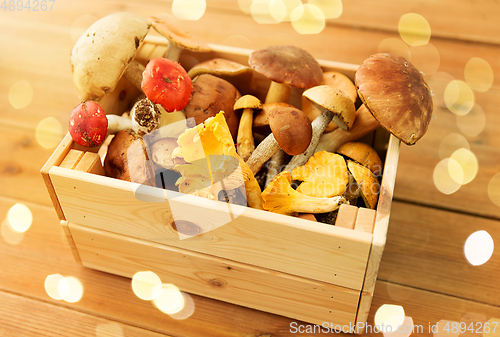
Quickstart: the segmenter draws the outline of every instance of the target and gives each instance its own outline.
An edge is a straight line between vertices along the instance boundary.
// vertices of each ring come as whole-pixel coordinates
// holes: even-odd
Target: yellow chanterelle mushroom
[[[283,171],[274,178],[266,188],[262,194],[263,204],[263,209],[276,213],[288,215],[294,215],[297,213],[324,213],[333,211],[340,207],[340,205],[346,203],[346,199],[342,196],[338,196],[331,198],[321,198],[313,197],[300,193],[292,188],[291,183],[291,177],[289,171]]]
[[[304,194],[315,197],[321,197],[326,198],[341,195],[344,193],[349,182],[349,177],[347,167],[344,158],[340,155],[324,151],[315,153],[304,165],[296,168],[292,171],[292,176],[294,180],[304,181],[298,186],[297,191]]]

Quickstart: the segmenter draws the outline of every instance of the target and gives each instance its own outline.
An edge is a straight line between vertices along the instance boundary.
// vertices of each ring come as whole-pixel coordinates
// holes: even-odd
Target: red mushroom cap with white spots
[[[105,113],[99,104],[91,101],[87,101],[78,105],[71,113],[69,121],[69,132],[73,140],[78,144],[87,147],[92,147],[101,145],[104,141],[106,137],[108,125],[108,120]]]
[[[192,94],[193,86],[191,79],[183,67],[179,63],[163,58],[153,58],[148,63],[143,73],[143,78],[141,86],[148,99],[157,104],[162,105],[167,112],[179,111],[183,109],[188,103]]]

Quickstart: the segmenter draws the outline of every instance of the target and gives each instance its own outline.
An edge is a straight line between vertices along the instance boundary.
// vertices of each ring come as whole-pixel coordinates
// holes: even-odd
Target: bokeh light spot
[[[160,278],[156,274],[151,271],[140,271],[135,274],[132,279],[132,287],[133,291],[140,299],[147,300],[152,300],[156,298],[161,294],[162,290],[162,284]]]
[[[31,210],[27,206],[23,204],[17,203],[10,208],[7,214],[7,220],[10,227],[15,231],[19,233],[23,233],[27,231],[30,227],[32,223],[33,219]]]
[[[431,76],[436,73],[440,65],[440,56],[439,52],[435,46],[430,43],[425,44],[427,45],[411,47],[410,49],[411,57],[411,62],[418,70],[424,74],[424,77]]]
[[[260,24],[274,24],[278,23],[271,14],[270,9],[271,0],[254,0],[251,5],[250,10],[252,16],[255,21]]]
[[[161,294],[152,301],[161,312],[168,314],[174,314],[179,312],[183,309],[185,301],[183,296],[181,292],[175,285],[171,284],[163,284],[161,290]]]
[[[476,176],[478,172],[478,161],[474,153],[467,149],[462,148],[455,151],[450,157],[451,161],[450,162],[456,161],[460,166],[462,170],[461,177],[455,177],[452,171],[450,171],[450,175],[457,183],[461,183],[463,185],[470,183]],[[459,178],[462,178],[462,181],[460,182]]]
[[[2,221],[0,231],[1,231],[1,235],[4,241],[11,245],[17,245],[22,241],[24,237],[24,233],[21,233],[16,231],[12,229],[8,222],[7,218],[6,217],[4,221]]]
[[[250,9],[253,2],[253,0],[238,0],[238,4],[240,8],[244,14],[250,14],[251,12],[251,10]]]
[[[33,98],[33,89],[30,83],[26,80],[22,80],[14,83],[11,87],[9,91],[9,101],[12,106],[16,109],[22,109],[28,106],[31,102]]]
[[[287,14],[287,10],[285,5],[283,1],[281,0],[271,0],[269,4],[269,9],[270,13],[273,18],[277,23],[282,22],[285,18]]]
[[[439,155],[440,159],[444,159],[450,157],[457,149],[464,148],[470,150],[470,145],[465,137],[457,133],[451,133],[444,137],[439,146]]]
[[[403,57],[408,60],[410,60],[410,50],[407,44],[402,41],[401,39],[395,38],[386,38],[381,41],[378,46],[378,52],[381,53],[391,53],[402,56]]]
[[[98,20],[97,16],[87,14],[86,15],[82,15],[75,19],[71,25],[70,30],[70,36],[73,43],[76,43],[77,41],[81,36],[94,22]]]
[[[123,330],[119,324],[114,322],[110,322],[112,323],[98,324],[96,327],[96,337],[124,337]]]
[[[433,102],[437,107],[446,108],[446,105],[444,99],[444,93],[447,86],[450,82],[454,80],[453,76],[447,73],[443,72],[435,72],[427,81],[427,82],[431,89],[433,97]]]
[[[321,10],[325,18],[325,19],[329,19],[338,18],[340,17],[343,11],[343,7],[342,0],[308,0],[308,3],[317,7]]]
[[[67,276],[69,277],[65,277],[66,285],[67,283],[68,290],[66,294],[63,299],[67,302],[71,303],[75,303],[81,300],[81,299],[83,295],[83,286],[79,279],[73,276]]]
[[[489,63],[483,59],[478,57],[472,57],[467,63],[465,67],[464,72],[465,79],[468,85],[473,89],[480,92],[484,92],[488,91],[491,87],[493,83],[494,79],[494,75],[493,70]]]
[[[374,320],[376,326],[381,327],[383,326],[389,329],[383,328],[385,332],[397,331],[397,328],[402,325],[405,319],[405,314],[404,310],[402,306],[389,304],[385,304],[380,306],[375,314]]]
[[[184,298],[184,305],[182,309],[178,312],[173,314],[169,314],[169,316],[177,320],[183,320],[188,318],[193,314],[195,309],[195,305],[194,301],[190,295],[188,293],[182,292],[182,294]]]
[[[479,135],[484,129],[486,125],[486,115],[483,110],[481,106],[475,103],[470,112],[463,116],[457,115],[456,120],[457,126],[460,131],[467,136],[471,137],[475,137]]]
[[[421,330],[416,330],[421,328],[418,327],[420,326],[415,326],[412,317],[405,316],[403,323],[394,330],[392,332],[388,332],[382,331],[384,337],[408,337],[413,333],[420,333],[423,331]]]
[[[461,167],[454,159],[446,158],[439,162],[436,166],[433,173],[433,177],[434,183],[437,189],[443,194],[448,195],[455,193],[461,187],[461,183],[457,183],[457,181],[463,181],[463,171]]]
[[[500,173],[496,173],[490,180],[488,184],[487,191],[489,197],[492,203],[499,207],[500,207]]]
[[[401,16],[398,26],[398,30],[401,37],[405,42],[411,46],[417,46],[424,45],[428,43],[431,37],[431,28],[429,24],[426,19],[422,16],[418,14],[414,13],[408,13]]]
[[[35,134],[38,142],[43,148],[47,149],[51,149],[56,147],[61,141],[64,137],[64,133],[62,124],[54,117],[48,117],[39,122],[37,126]]]
[[[309,4],[305,4],[294,9],[291,15],[291,22],[294,29],[300,34],[318,34],[324,29],[325,25],[325,19],[321,10],[317,7]]]
[[[481,230],[473,233],[468,237],[464,245],[464,253],[466,258],[468,262],[474,266],[478,266],[484,264],[490,259],[493,254],[494,250],[494,243],[493,239],[489,233],[483,230]]]
[[[291,20],[291,14],[295,8],[296,8],[302,5],[302,2],[299,0],[284,0],[283,3],[286,9],[286,13],[283,19],[282,18],[282,22],[290,22]]]
[[[199,20],[204,14],[206,9],[206,0],[174,0],[172,4],[172,13],[174,17],[180,20],[184,20],[193,21]]]
[[[53,299],[57,300],[61,300],[63,299],[65,294],[61,294],[59,291],[59,284],[64,278],[62,275],[58,274],[52,274],[47,277],[44,284],[47,294]]]
[[[462,81],[458,80],[454,80],[449,82],[444,92],[444,101],[448,109],[452,112],[457,115],[466,115],[472,108],[474,104],[475,100],[474,94],[472,90],[468,84]]]

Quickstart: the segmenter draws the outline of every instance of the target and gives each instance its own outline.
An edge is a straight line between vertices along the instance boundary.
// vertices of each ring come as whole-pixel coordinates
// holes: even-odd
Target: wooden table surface
[[[500,3],[496,0],[471,1],[463,0],[378,0],[345,0],[341,18],[330,19],[322,32],[315,35],[299,35],[290,23],[260,24],[239,8],[237,1],[208,0],[206,12],[199,21],[179,21],[180,26],[211,43],[256,49],[272,44],[293,44],[308,50],[317,58],[359,64],[370,55],[390,47],[411,56],[411,61],[424,72],[434,92],[435,114],[426,136],[415,147],[402,146],[387,242],[381,265],[368,323],[374,325],[374,315],[383,304],[401,305],[414,324],[423,326],[423,331],[413,334],[432,335],[428,328],[441,321],[481,324],[500,322],[500,37]],[[326,333],[293,333],[290,319],[193,295],[195,310],[191,317],[180,321],[162,313],[149,302],[141,300],[133,293],[129,279],[84,268],[74,261],[39,171],[54,148],[45,148],[37,141],[36,130],[42,120],[52,117],[60,122],[66,133],[69,113],[80,100],[70,74],[69,53],[76,37],[93,21],[115,11],[127,11],[146,16],[171,12],[172,1],[97,1],[58,0],[48,3],[46,11],[19,10],[19,1],[0,1],[0,206],[0,336],[256,336],[321,335]],[[478,168],[473,180],[449,195],[440,192],[434,181],[437,164],[461,147],[468,147],[477,160]],[[444,89],[451,80],[470,81],[468,61],[479,58],[491,66],[476,74],[476,79],[489,79],[493,73],[493,82],[473,90],[475,104],[469,115],[456,117],[444,104]],[[398,33],[398,21],[405,13],[418,13],[426,19],[432,30],[432,38],[427,46],[411,47],[404,43]],[[53,299],[48,295],[44,285],[48,276],[55,274],[78,277],[84,289],[82,299],[74,303]],[[474,266],[465,258],[464,245],[468,237],[478,231],[486,231],[496,244],[491,258],[482,265]],[[23,234],[12,234],[6,223],[8,211],[19,202],[32,210],[32,226]],[[468,331],[464,335],[500,336],[499,325],[494,334],[484,334]],[[465,173],[470,175],[470,164]]]

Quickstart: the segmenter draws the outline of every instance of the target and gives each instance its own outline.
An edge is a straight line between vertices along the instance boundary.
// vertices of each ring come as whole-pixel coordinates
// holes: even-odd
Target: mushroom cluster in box
[[[377,54],[370,57],[359,67],[353,81],[343,73],[323,70],[317,61],[307,51],[295,46],[273,46],[252,52],[245,64],[217,57],[210,58],[210,45],[158,18],[145,19],[129,13],[115,13],[95,22],[77,41],[70,56],[74,80],[82,100],[70,117],[70,132],[75,142],[84,146],[100,146],[108,138],[104,167],[107,176],[215,200],[240,204],[272,212],[318,220],[335,218],[335,213],[343,203],[376,209],[383,162],[373,147],[367,144],[365,136],[381,126],[408,145],[413,144],[425,134],[432,114],[432,101],[430,90],[419,71],[403,57],[390,54]],[[129,107],[109,114],[99,105],[106,95],[111,95],[123,75],[136,91]],[[145,52],[143,42],[151,27],[169,40],[162,55],[138,57]],[[188,67],[181,62],[183,50],[204,54],[206,58],[193,64],[192,56]]]

